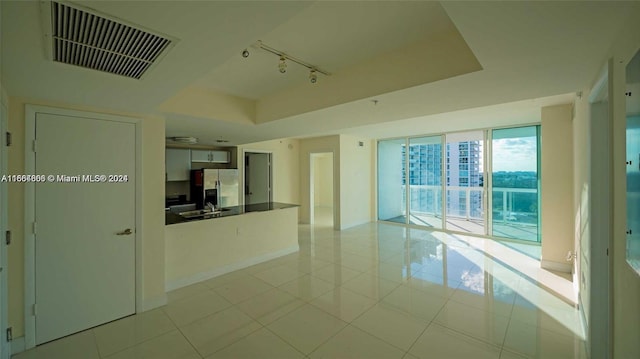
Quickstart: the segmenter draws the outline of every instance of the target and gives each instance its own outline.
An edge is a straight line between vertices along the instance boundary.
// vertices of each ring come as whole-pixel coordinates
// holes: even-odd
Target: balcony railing
[[[537,205],[537,189],[513,188],[493,188],[493,223],[500,223],[514,225],[537,226],[538,218]],[[483,201],[485,188],[476,186],[472,187],[446,186],[447,196],[447,217],[468,220],[481,220],[485,217]],[[442,186],[436,185],[410,185],[411,213],[418,215],[426,215],[441,217],[442,213]],[[402,197],[402,208],[405,208],[405,198]],[[406,185],[401,190],[406,191]]]

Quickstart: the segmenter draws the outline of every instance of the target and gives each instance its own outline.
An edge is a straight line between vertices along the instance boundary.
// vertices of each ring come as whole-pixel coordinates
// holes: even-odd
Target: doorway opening
[[[323,153],[311,153],[310,162],[310,223],[317,227],[334,227],[334,213],[333,162],[333,152],[325,152]]]
[[[252,204],[273,202],[272,187],[272,153],[268,152],[254,152],[244,151],[245,162],[244,175],[244,204]]]

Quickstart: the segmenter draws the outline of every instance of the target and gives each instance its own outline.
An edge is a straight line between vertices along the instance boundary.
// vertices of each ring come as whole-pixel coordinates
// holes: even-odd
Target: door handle
[[[125,229],[124,231],[116,233],[116,235],[120,235],[118,236],[125,235],[131,235],[133,233],[131,229],[129,228]]]

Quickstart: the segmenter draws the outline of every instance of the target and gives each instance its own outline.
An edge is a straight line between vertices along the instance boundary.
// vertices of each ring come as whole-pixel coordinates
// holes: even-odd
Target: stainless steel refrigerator
[[[238,205],[239,201],[239,178],[237,169],[200,169],[191,171],[191,199],[196,202],[196,207],[202,209],[209,203],[213,204],[216,208],[224,208]]]

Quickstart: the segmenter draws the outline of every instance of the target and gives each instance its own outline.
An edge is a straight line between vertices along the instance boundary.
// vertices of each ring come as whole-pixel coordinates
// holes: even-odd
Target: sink
[[[212,212],[211,210],[190,210],[192,211],[179,212],[178,214],[182,216],[194,216],[208,214]]]
[[[216,209],[215,211],[209,210],[211,209],[195,210],[177,213],[181,216],[189,219],[191,218],[208,217],[212,217],[218,215],[219,215],[223,212],[230,211],[230,209],[224,208],[220,209]]]

